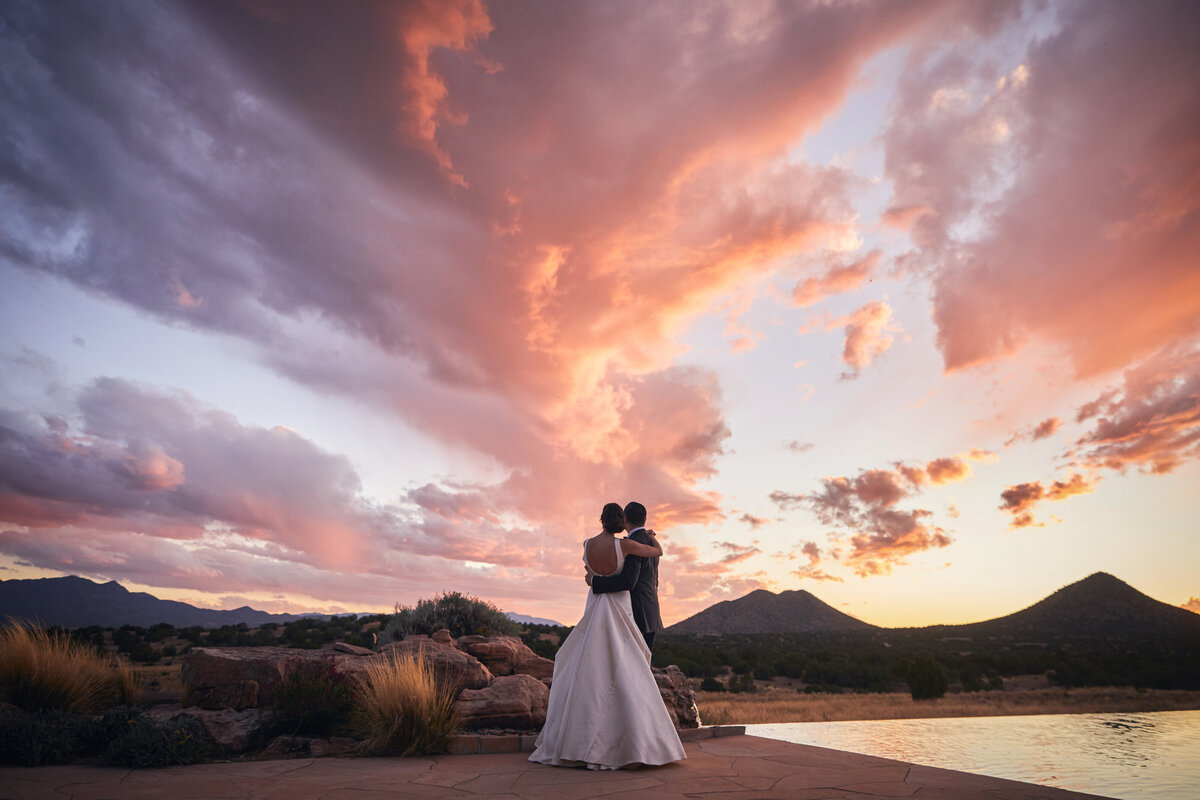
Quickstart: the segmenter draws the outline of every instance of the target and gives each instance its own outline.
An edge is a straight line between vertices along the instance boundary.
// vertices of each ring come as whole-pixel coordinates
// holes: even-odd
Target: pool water
[[[1200,796],[1200,711],[953,718],[746,725],[747,734],[1056,787],[1125,800],[1197,800]]]

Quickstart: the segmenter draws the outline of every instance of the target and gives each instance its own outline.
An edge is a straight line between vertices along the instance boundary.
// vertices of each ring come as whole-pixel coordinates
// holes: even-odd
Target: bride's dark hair
[[[622,507],[616,503],[608,503],[603,508],[600,519],[603,527],[606,532],[617,533],[624,529],[625,519]]]

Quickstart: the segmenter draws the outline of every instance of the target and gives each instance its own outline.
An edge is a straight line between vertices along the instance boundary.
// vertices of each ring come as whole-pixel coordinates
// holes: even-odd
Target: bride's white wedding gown
[[[632,617],[630,593],[625,591],[597,595],[588,590],[584,615],[557,651],[546,721],[528,760],[554,766],[586,766],[592,769],[617,769],[634,764],[660,765],[686,758],[684,750],[650,669],[650,652]],[[624,558],[619,540],[614,539],[617,555],[616,575],[623,569]],[[586,542],[583,562],[587,565]]]

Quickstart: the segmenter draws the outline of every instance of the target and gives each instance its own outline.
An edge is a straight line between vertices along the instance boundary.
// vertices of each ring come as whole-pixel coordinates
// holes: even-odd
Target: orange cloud
[[[930,481],[936,485],[942,485],[951,482],[964,480],[971,475],[970,466],[962,458],[948,457],[933,460],[927,464],[925,469]]]
[[[454,182],[465,187],[466,182],[462,175],[454,171],[450,156],[437,142],[438,127],[444,123],[464,125],[468,119],[465,113],[451,111],[446,83],[430,66],[430,56],[437,48],[470,52],[478,41],[492,32],[492,26],[482,0],[449,0],[444,2],[417,2],[404,7],[396,30],[407,55],[401,78],[401,84],[407,96],[405,104],[409,122],[406,133],[426,151]]]
[[[897,463],[895,470],[874,469],[862,471],[856,478],[838,477],[823,479],[821,492],[795,498],[783,492],[772,492],[771,499],[783,508],[802,505],[812,511],[820,522],[849,532],[850,547],[848,552],[831,551],[831,555],[862,576],[890,574],[894,566],[905,563],[909,556],[932,549],[946,547],[953,541],[946,531],[931,521],[932,512],[925,509],[904,510],[897,507],[900,502],[919,494],[922,485],[966,478],[970,471],[960,459],[948,458],[931,460],[930,465],[941,480],[936,482],[925,469]],[[813,560],[817,551],[805,552]],[[808,566],[815,568],[815,561]]]
[[[1194,597],[1190,597],[1188,601],[1180,606],[1182,608],[1200,614],[1200,598]]]
[[[836,319],[827,324],[827,328],[845,327],[846,331],[842,360],[852,368],[847,376],[852,377],[888,350],[893,342],[893,337],[889,331],[895,330],[895,326],[891,325],[892,308],[882,301],[872,301],[857,310],[849,316]]]
[[[1000,494],[1003,502],[999,509],[1012,513],[1013,519],[1009,528],[1016,529],[1041,525],[1035,521],[1032,511],[1042,500],[1059,501],[1077,495],[1092,492],[1098,480],[1094,478],[1090,481],[1078,473],[1073,473],[1067,481],[1056,480],[1047,488],[1040,482],[1024,483],[1009,487]]]

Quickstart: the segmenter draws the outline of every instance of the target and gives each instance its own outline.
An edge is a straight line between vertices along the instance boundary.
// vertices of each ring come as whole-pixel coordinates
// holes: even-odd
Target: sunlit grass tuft
[[[76,713],[90,713],[114,706],[135,704],[139,698],[140,686],[132,669],[125,663],[112,664],[109,658],[59,632],[51,632],[19,620],[10,619],[0,631],[0,699],[29,711],[58,710]]]
[[[441,685],[436,681],[432,668],[428,663],[411,653],[397,654],[393,653],[371,661],[359,675],[355,693],[357,726],[365,739],[367,752],[408,755],[441,753],[447,751],[450,738],[459,722],[454,707],[456,687]]]

